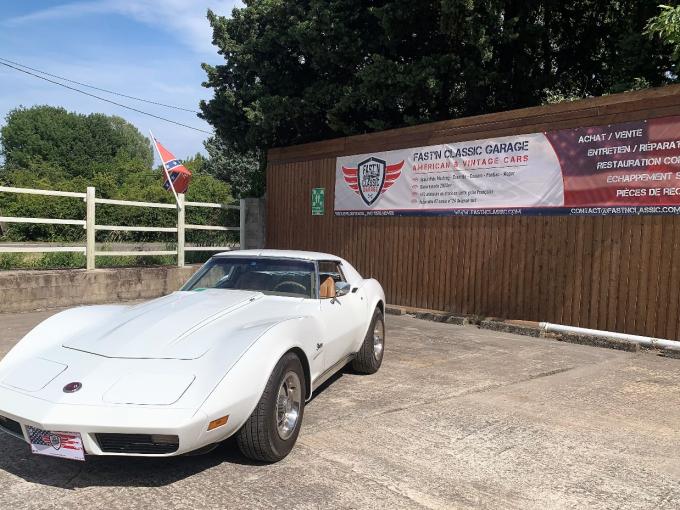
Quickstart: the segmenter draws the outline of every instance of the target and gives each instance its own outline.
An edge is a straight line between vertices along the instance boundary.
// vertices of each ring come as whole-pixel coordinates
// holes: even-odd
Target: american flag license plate
[[[36,454],[81,461],[85,460],[81,435],[79,433],[65,432],[47,431],[27,426],[27,430],[31,446],[32,452]]]

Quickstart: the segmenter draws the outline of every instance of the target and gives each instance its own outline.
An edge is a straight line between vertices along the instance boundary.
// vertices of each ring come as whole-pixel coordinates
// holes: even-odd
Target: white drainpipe
[[[650,348],[661,348],[680,351],[680,342],[672,340],[649,337],[613,332],[563,325],[553,324],[546,322],[541,322],[540,327],[543,332],[566,333],[584,335],[621,340],[627,342]]]

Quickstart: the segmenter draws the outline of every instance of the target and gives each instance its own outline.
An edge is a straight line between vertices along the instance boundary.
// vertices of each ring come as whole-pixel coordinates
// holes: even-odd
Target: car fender
[[[362,329],[363,333],[357,340],[353,350],[356,352],[360,349],[371,325],[374,311],[380,305],[384,313],[385,307],[385,297],[384,292],[378,280],[372,279],[364,279],[362,283],[359,287],[359,292],[361,292],[366,302],[366,310],[365,321]]]
[[[98,322],[124,310],[129,307],[123,305],[97,305],[72,308],[56,314],[41,322],[21,339],[7,354],[0,362],[0,376],[12,365],[22,360],[36,356],[50,348],[61,344],[68,336],[93,326]]]
[[[382,303],[383,312],[384,312],[385,300],[385,296],[383,288],[377,280],[371,278],[366,280],[363,287],[366,293],[370,319],[373,315],[373,310],[377,307],[379,303]]]
[[[215,435],[207,431],[206,436],[213,435],[210,442],[218,442],[232,435],[240,429],[250,416],[260,400],[266,385],[277,363],[288,351],[295,350],[307,359],[302,361],[303,366],[312,364],[313,357],[316,353],[315,344],[321,332],[317,317],[297,317],[284,320],[271,327],[257,339],[231,368],[199,408],[211,421],[229,414],[228,425],[215,430]],[[307,383],[307,398],[311,397],[311,382],[316,374],[312,372],[305,375],[311,379]]]

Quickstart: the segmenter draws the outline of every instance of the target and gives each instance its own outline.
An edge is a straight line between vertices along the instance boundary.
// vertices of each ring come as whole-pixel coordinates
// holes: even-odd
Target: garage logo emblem
[[[389,189],[400,176],[404,161],[389,165],[383,160],[376,157],[370,157],[362,161],[355,168],[342,166],[344,180],[348,186],[359,195],[367,206],[373,205],[381,195]]]
[[[59,450],[61,447],[61,437],[58,435],[53,433],[49,435],[49,441],[51,445],[55,450]]]

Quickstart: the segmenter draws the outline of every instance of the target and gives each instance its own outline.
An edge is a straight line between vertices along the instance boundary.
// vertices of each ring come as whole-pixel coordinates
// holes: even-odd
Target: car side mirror
[[[345,295],[349,293],[351,289],[351,285],[349,283],[345,282],[335,282],[336,297],[340,297]]]

